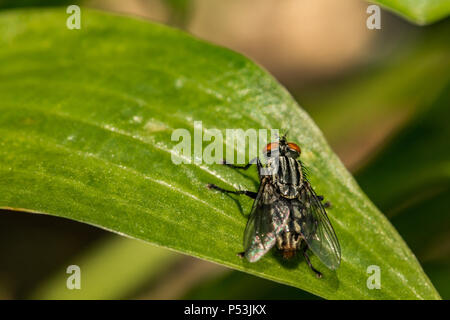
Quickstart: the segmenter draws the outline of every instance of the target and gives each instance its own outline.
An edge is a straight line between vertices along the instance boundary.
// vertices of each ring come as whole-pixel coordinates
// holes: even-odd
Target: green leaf
[[[447,17],[450,13],[450,0],[372,0],[370,1],[381,5],[385,8],[390,10],[398,14],[415,23],[422,25],[431,23]]]
[[[82,29],[67,30],[65,9],[50,10],[11,11],[0,14],[0,58],[3,63],[0,74],[0,207],[55,215],[87,223],[131,237],[143,240],[272,280],[297,287],[326,298],[341,299],[435,299],[439,297],[415,257],[392,226],[364,194],[325,141],[320,131],[284,88],[251,61],[233,52],[198,40],[180,31],[142,21],[82,9]],[[221,165],[176,165],[171,161],[172,149],[177,142],[171,141],[171,134],[175,128],[186,128],[192,133],[194,120],[203,120],[203,128],[218,128],[224,132],[228,128],[289,128],[289,138],[300,144],[303,150],[302,159],[309,167],[312,186],[334,204],[328,212],[342,246],[342,265],[337,271],[327,270],[314,255],[311,262],[324,273],[324,279],[317,279],[301,259],[288,263],[281,261],[274,252],[253,265],[235,255],[242,250],[242,238],[246,221],[237,204],[247,213],[252,205],[249,199],[233,199],[204,188],[208,182],[227,187],[256,189],[256,172],[241,174]],[[381,268],[382,290],[369,290],[366,285],[369,265],[377,265]]]

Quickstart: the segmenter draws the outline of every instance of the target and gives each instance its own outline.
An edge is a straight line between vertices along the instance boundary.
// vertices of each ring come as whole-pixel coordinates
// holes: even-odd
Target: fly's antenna
[[[285,132],[284,130],[284,132],[279,140],[282,141],[286,142],[287,140],[287,134],[289,130],[288,128]]]

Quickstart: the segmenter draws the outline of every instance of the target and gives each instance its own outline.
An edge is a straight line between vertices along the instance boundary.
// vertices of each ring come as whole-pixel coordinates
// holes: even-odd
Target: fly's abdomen
[[[277,245],[277,249],[279,249],[282,253],[282,254],[285,259],[289,259],[295,256],[297,252],[300,247],[302,239],[300,234],[292,230],[290,232],[288,228],[287,230],[278,235],[276,241]]]
[[[280,193],[283,197],[291,199],[295,198],[299,195],[299,191],[302,184],[303,179],[301,170],[300,165],[294,158],[286,156],[282,156],[270,159],[273,161],[278,161],[278,165],[274,167],[278,169],[276,169],[273,174],[273,180],[277,185],[280,191]]]

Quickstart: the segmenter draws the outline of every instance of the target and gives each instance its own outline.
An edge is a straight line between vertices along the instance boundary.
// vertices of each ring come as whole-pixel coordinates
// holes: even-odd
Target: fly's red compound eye
[[[293,150],[294,151],[295,151],[300,154],[301,153],[301,149],[300,148],[297,144],[291,142],[287,144],[289,149]]]
[[[278,144],[276,141],[275,143],[271,143],[267,144],[265,148],[264,149],[264,153],[269,153],[274,150],[278,149]]]

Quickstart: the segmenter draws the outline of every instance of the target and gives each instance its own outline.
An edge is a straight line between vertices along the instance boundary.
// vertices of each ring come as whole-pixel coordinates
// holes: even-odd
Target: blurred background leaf
[[[84,251],[108,234],[107,232],[91,226],[75,222],[70,220],[43,215],[42,216],[26,213],[7,211],[0,211],[0,299],[25,298],[29,297],[31,291],[45,279],[50,278],[55,271],[61,268],[67,268],[75,253]]]
[[[358,72],[343,75],[336,79],[318,85],[314,83],[303,87],[296,91],[297,100],[308,110],[321,128],[335,150],[349,169],[355,170],[365,164],[376,150],[382,148],[388,139],[410,121],[416,113],[430,107],[436,96],[440,94],[448,82],[449,58],[450,46],[447,40],[450,30],[450,19],[425,28],[412,28],[400,36],[405,39],[391,53],[382,56]]]
[[[186,26],[192,7],[192,0],[165,0],[166,5],[170,8],[170,17],[168,23],[172,25],[183,27]]]
[[[0,0],[0,8],[7,9],[13,8],[36,7],[44,7],[57,6],[74,4],[78,4],[82,2],[83,1],[76,0],[70,1],[72,0]]]
[[[417,113],[410,125],[392,140],[383,150],[379,152],[373,161],[357,173],[359,183],[376,202],[388,216],[392,216],[394,211],[411,203],[419,201],[446,191],[449,185],[450,177],[450,128],[448,121],[450,114],[450,105],[448,80],[450,67],[443,65],[443,74],[447,75],[447,85],[442,92],[429,107]]]
[[[446,0],[376,0],[372,2],[382,5],[385,8],[397,13],[416,23],[421,25],[431,23],[446,17],[450,14],[450,1]]]
[[[444,298],[450,298],[450,278],[442,279],[446,273],[441,271],[450,265],[450,206],[448,201],[450,194],[450,127],[447,122],[450,117],[450,77],[447,77],[447,85],[429,107],[417,113],[411,123],[405,128],[364,168],[357,175],[357,180],[391,220],[423,264],[426,272],[437,286]],[[449,68],[444,65],[443,74],[450,75]]]

